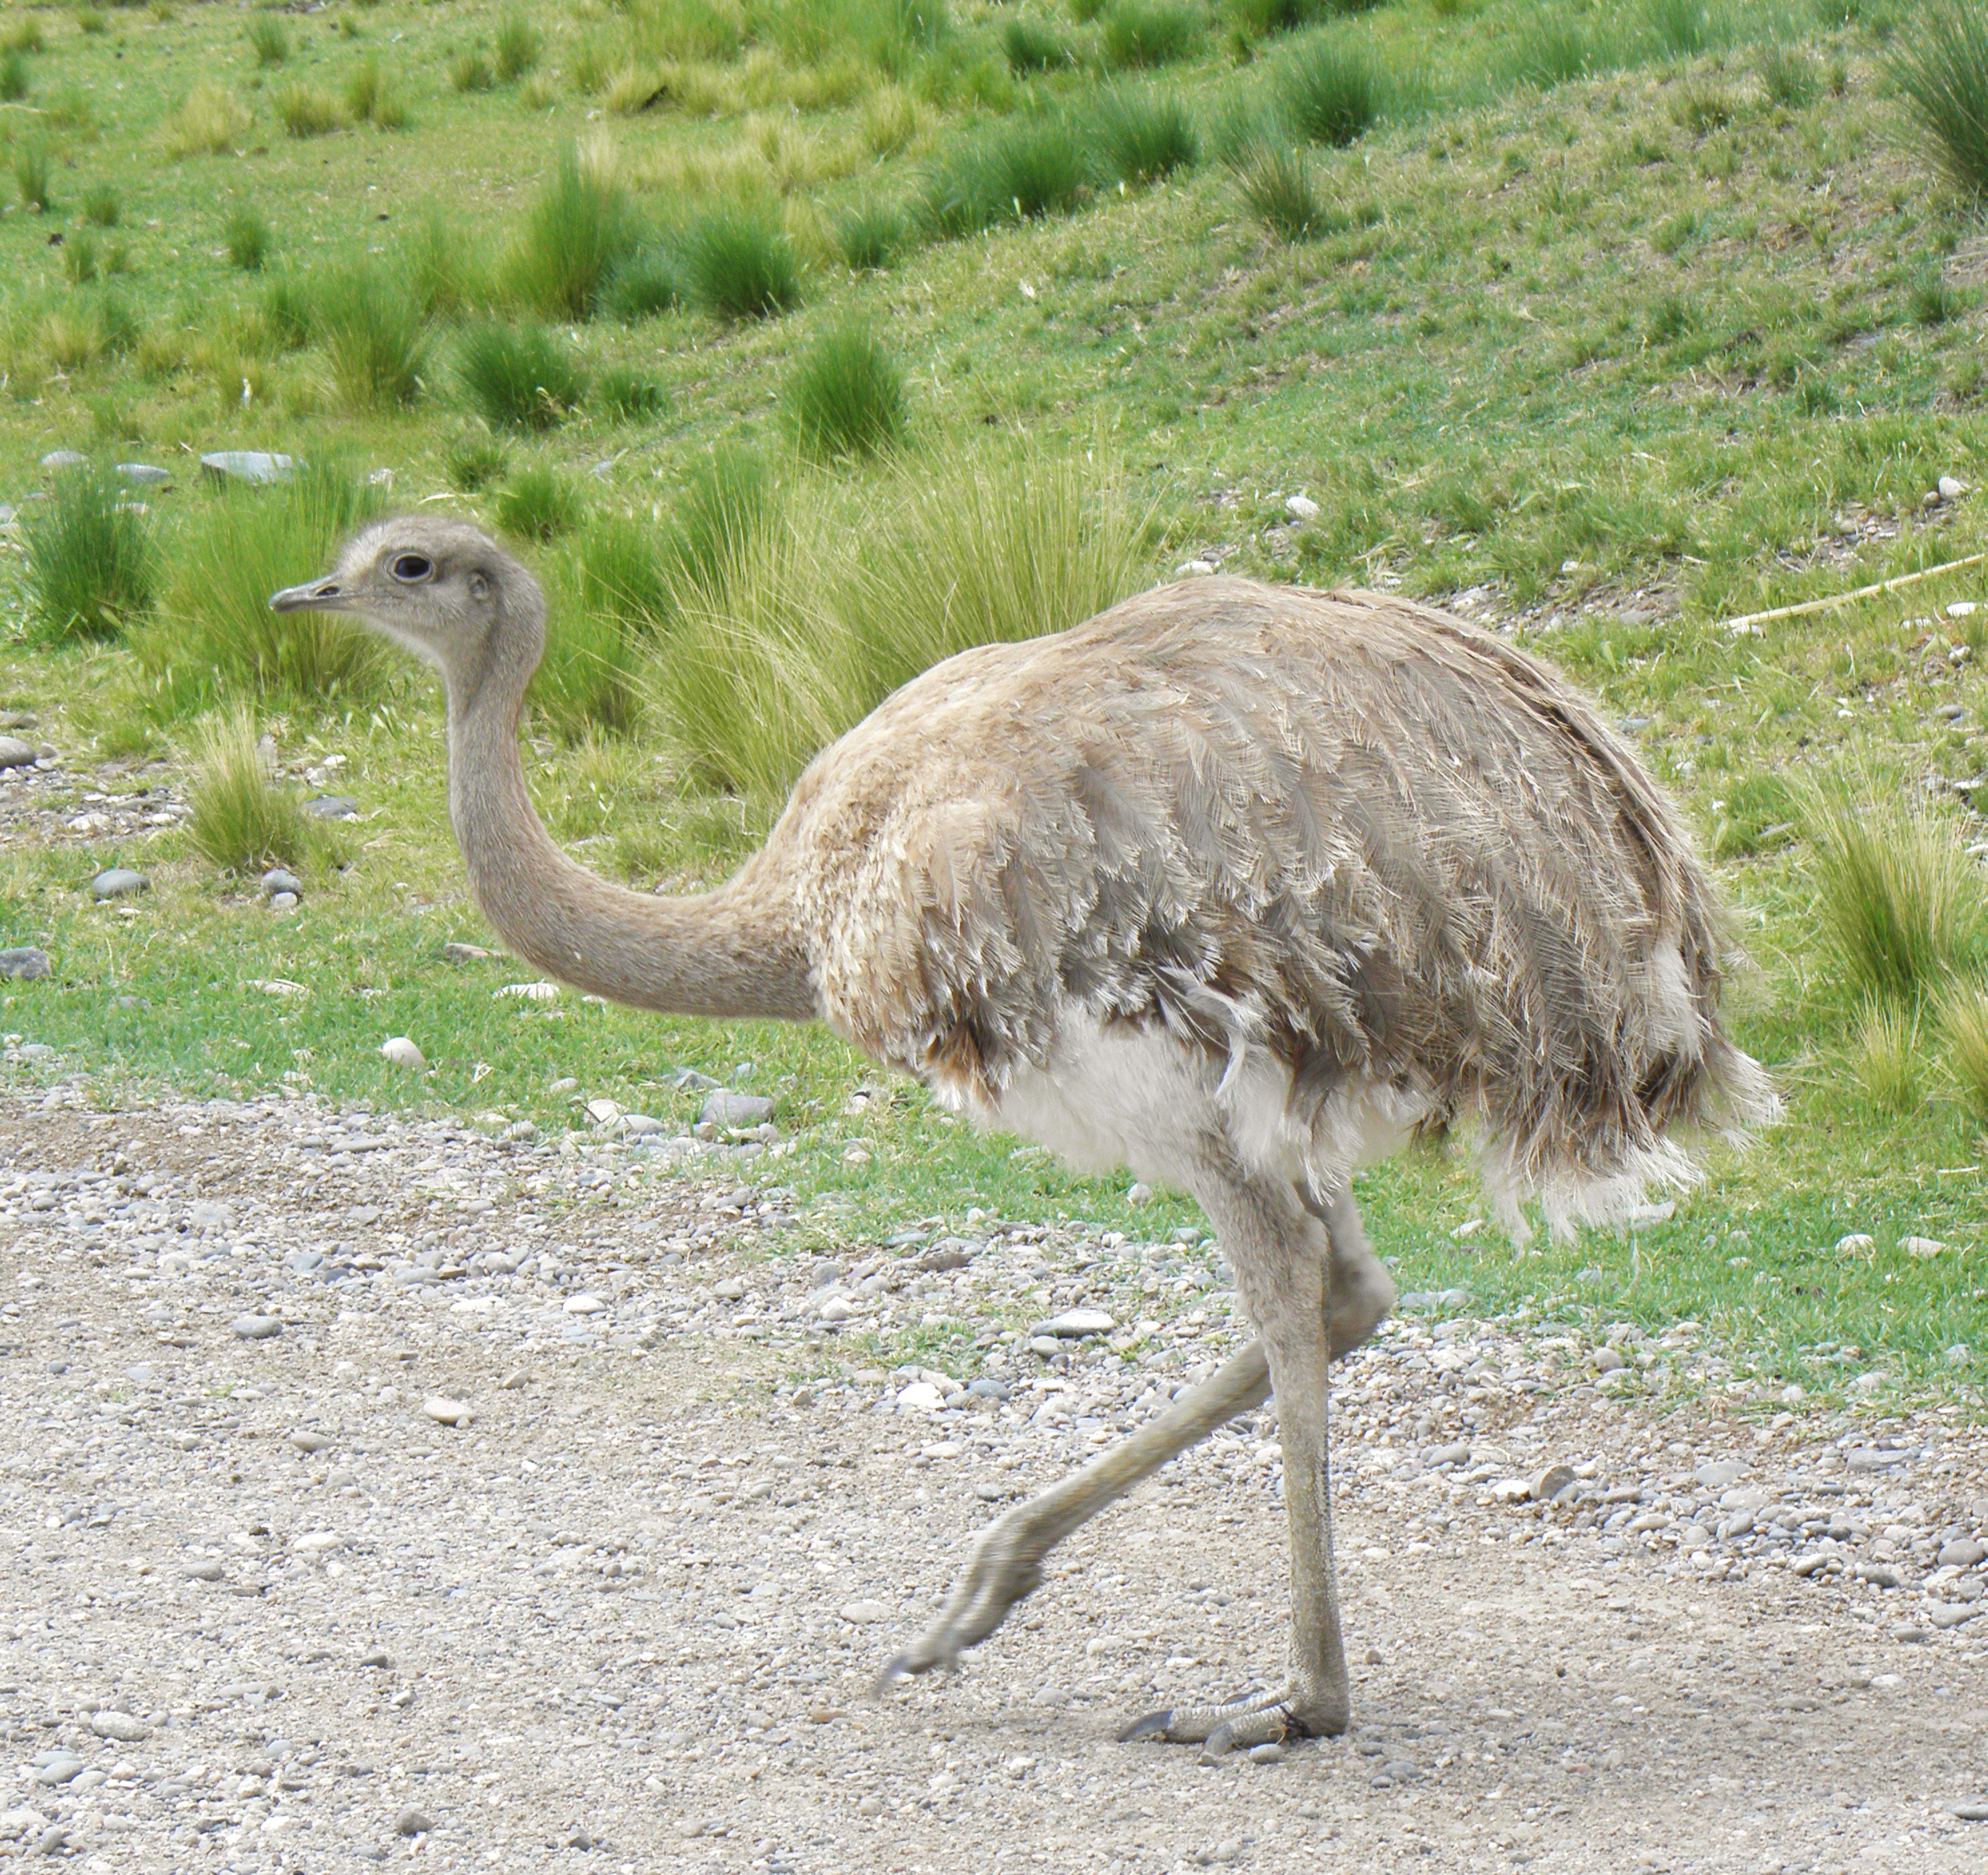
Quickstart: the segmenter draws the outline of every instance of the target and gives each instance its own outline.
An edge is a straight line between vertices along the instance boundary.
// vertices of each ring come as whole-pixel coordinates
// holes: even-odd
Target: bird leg
[[[972,1558],[935,1621],[911,1646],[891,1659],[879,1675],[879,1687],[902,1677],[952,1665],[960,1652],[978,1644],[997,1627],[1010,1606],[1040,1586],[1042,1561],[1057,1543],[1145,1477],[1229,1419],[1261,1404],[1269,1393],[1269,1372],[1262,1343],[1252,1343],[1202,1383],[1099,1458],[990,1524],[976,1542]]]
[[[1350,1721],[1350,1688],[1344,1660],[1332,1553],[1327,1429],[1328,1370],[1334,1334],[1328,1320],[1328,1272],[1339,1273],[1323,1227],[1291,1189],[1254,1179],[1226,1154],[1215,1155],[1204,1185],[1195,1191],[1236,1273],[1242,1298],[1259,1328],[1277,1401],[1291,1553],[1291,1679],[1282,1691],[1216,1706],[1177,1708],[1147,1715],[1120,1735],[1204,1744],[1204,1760],[1236,1747],[1274,1742],[1288,1735],[1337,1735]]]

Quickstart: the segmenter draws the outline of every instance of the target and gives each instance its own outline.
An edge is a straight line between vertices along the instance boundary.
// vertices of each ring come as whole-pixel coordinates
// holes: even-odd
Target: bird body
[[[1468,1128],[1507,1225],[1536,1197],[1555,1226],[1619,1214],[1647,1182],[1695,1177],[1681,1132],[1767,1119],[1774,1099],[1762,1071],[1724,1035],[1716,999],[1727,966],[1715,899],[1672,811],[1630,750],[1549,667],[1502,640],[1401,598],[1212,579],[1155,589],[1060,634],[962,652],[909,683],[810,765],[763,848],[715,891],[672,899],[610,886],[561,854],[532,809],[516,742],[526,687],[543,646],[543,597],[525,569],[474,527],[401,515],[362,530],[330,577],[275,596],[277,609],[347,611],[372,622],[438,666],[449,696],[450,815],[479,904],[512,946],[546,972],[620,1002],[691,1013],[820,1019],[871,1056],[921,1078],[949,1106],[1097,1170],[1121,1165],[1190,1191],[1215,1226],[1261,1339],[1117,1447],[988,1526],[943,1610],[888,1673],[942,1667],[992,1631],[1060,1538],[1185,1447],[1276,1390],[1292,1550],[1292,1682],[1262,1699],[1152,1715],[1128,1733],[1226,1745],[1343,1729],[1350,1704],[1332,1568],[1326,1414],[1329,1361],[1371,1335],[1394,1299],[1352,1201],[1353,1171],[1418,1132]]]

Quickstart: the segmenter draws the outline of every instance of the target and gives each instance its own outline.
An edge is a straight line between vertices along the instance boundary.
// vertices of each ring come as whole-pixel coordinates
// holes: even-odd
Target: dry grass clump
[[[1938,1020],[1947,1044],[1949,1065],[1965,1101],[1976,1120],[1988,1123],[1988,985],[1976,977],[1952,983],[1937,1001]]]
[[[1866,998],[1860,1006],[1852,1033],[1852,1062],[1859,1081],[1871,1103],[1883,1111],[1903,1116],[1921,1106],[1924,1095],[1920,1011],[1916,1005],[1903,1005],[1876,998]]]
[[[288,135],[300,140],[309,139],[345,128],[348,121],[344,106],[339,99],[323,87],[299,80],[285,85],[275,94],[277,112]]]

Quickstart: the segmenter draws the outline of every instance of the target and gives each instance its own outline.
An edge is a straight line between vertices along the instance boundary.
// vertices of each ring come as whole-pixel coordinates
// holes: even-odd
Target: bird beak
[[[284,589],[272,594],[269,602],[271,610],[280,613],[308,610],[335,612],[349,610],[344,590],[336,579],[325,579]]]

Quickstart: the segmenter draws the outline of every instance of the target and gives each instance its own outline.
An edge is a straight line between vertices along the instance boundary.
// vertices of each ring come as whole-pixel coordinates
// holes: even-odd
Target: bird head
[[[347,542],[329,576],[276,592],[269,603],[275,611],[331,613],[353,616],[380,630],[455,679],[468,676],[489,661],[499,627],[507,623],[526,633],[528,657],[535,663],[543,629],[536,586],[522,566],[482,531],[463,522],[426,515],[400,514],[372,522]]]

